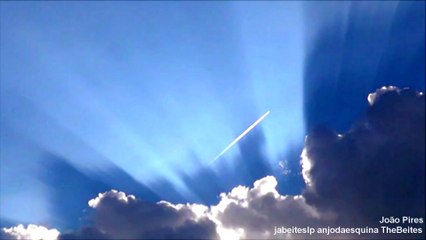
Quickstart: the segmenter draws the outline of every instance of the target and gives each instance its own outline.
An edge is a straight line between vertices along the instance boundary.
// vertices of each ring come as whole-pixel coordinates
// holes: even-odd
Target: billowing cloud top
[[[93,208],[97,208],[100,202],[105,198],[114,198],[124,203],[128,203],[130,201],[135,201],[135,196],[131,195],[127,195],[123,192],[120,192],[116,190],[112,189],[111,191],[103,193],[99,193],[98,197],[95,198],[90,200],[88,203],[89,206]]]

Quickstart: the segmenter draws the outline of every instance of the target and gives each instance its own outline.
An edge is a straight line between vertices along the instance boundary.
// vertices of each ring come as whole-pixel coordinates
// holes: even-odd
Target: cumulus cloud
[[[123,192],[112,190],[101,194],[87,203],[94,209],[94,216],[95,228],[87,228],[82,231],[61,236],[61,239],[78,238],[94,238],[99,237],[117,239],[138,239],[142,238],[157,239],[232,239],[273,237],[274,231],[274,226],[313,226],[318,224],[320,217],[315,209],[305,203],[304,196],[287,196],[281,195],[276,191],[277,181],[273,176],[267,176],[255,182],[253,187],[237,186],[227,193],[220,194],[220,200],[218,204],[210,206],[198,204],[175,204],[165,201],[154,203],[145,202]],[[287,237],[294,238],[298,236],[288,235]],[[277,234],[276,238],[284,238]]]
[[[97,197],[89,201],[88,205],[94,209],[94,220],[96,228],[102,233],[114,239],[128,239],[153,238],[168,239],[172,238],[183,239],[189,239],[198,238],[207,239],[217,238],[216,233],[215,224],[205,216],[204,212],[207,210],[207,207],[196,204],[179,204],[175,205],[165,201],[154,203],[147,202],[137,199],[133,196],[114,190],[108,192],[99,194]]]
[[[75,232],[60,235],[59,239],[252,239],[278,238],[283,239],[333,238],[340,239],[391,237],[401,238],[401,235],[370,235],[336,234],[332,235],[284,234],[274,235],[276,227],[352,227],[376,226],[383,215],[398,217],[407,216],[424,218],[425,156],[425,101],[423,93],[394,87],[384,87],[368,96],[369,105],[365,117],[356,122],[347,133],[338,133],[324,126],[318,127],[306,137],[305,146],[301,155],[302,176],[307,186],[301,195],[281,195],[277,190],[277,180],[272,176],[267,176],[255,181],[252,187],[242,186],[234,187],[229,193],[221,193],[219,202],[215,205],[207,206],[199,204],[175,204],[165,201],[154,203],[144,201],[134,196],[115,190],[101,193],[87,203],[93,210],[93,226],[87,226]],[[59,234],[58,230],[31,225],[26,228],[19,226],[2,230],[3,234],[14,239],[56,239]],[[424,232],[420,235],[404,235],[404,238],[424,238]],[[424,227],[424,223],[416,227]]]
[[[355,225],[376,224],[382,216],[400,216],[424,217],[425,157],[425,100],[423,94],[409,89],[399,89],[395,87],[383,87],[368,96],[369,106],[366,116],[354,125],[347,133],[339,134],[331,129],[324,127],[319,127],[307,136],[302,156],[303,176],[307,185],[303,194],[308,204],[318,209],[323,213],[327,212],[336,214],[336,221],[340,224]]]
[[[45,234],[41,235],[29,234],[20,226],[9,229],[3,229],[5,233],[17,232],[21,235],[12,234],[11,239],[145,239],[231,239],[284,237],[279,235],[274,236],[274,226],[314,226],[319,222],[320,217],[315,209],[305,203],[304,196],[287,196],[281,195],[276,191],[277,181],[274,176],[267,176],[255,182],[253,187],[237,186],[227,193],[220,194],[220,200],[218,204],[210,206],[198,204],[175,204],[165,201],[154,203],[146,202],[126,193],[114,190],[102,193],[87,202],[94,211],[94,226],[84,228],[75,232],[63,234],[59,236],[59,232],[55,230],[49,235]],[[289,238],[297,238],[297,236],[285,235]],[[47,230],[46,228],[38,227],[42,229]],[[33,229],[31,224],[29,229]]]
[[[255,182],[253,188],[241,186],[236,187],[230,192],[226,194],[222,192],[220,202],[216,205],[211,207],[211,216],[218,226],[218,231],[222,239],[230,239],[233,237],[237,239],[243,239],[248,238],[252,239],[269,238],[274,237],[275,226],[279,227],[284,226],[288,227],[295,226],[301,227],[306,226],[316,226],[320,220],[320,217],[315,209],[306,204],[304,197],[299,195],[295,196],[283,195],[279,194],[276,189],[277,183],[276,179],[272,176],[267,176]],[[292,238],[296,238],[299,236],[290,235],[286,236],[276,235],[277,239],[285,237]],[[299,237],[305,238],[308,236],[304,235]]]
[[[33,239],[54,240],[57,239],[60,233],[58,230],[54,229],[49,229],[45,228],[47,227],[30,224],[26,227],[23,227],[25,226],[21,224],[19,225],[14,227],[8,228],[3,228],[2,231],[2,235],[0,235],[1,239],[16,239],[20,240]]]

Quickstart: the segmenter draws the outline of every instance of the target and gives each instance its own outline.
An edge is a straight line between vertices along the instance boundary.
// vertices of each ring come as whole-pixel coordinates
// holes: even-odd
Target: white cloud
[[[19,225],[14,227],[8,228],[3,228],[2,230],[5,236],[11,238],[11,239],[24,240],[53,240],[57,239],[60,233],[58,230],[54,229],[49,229],[45,228],[47,227],[30,224],[25,228],[22,224]]]
[[[106,197],[111,197],[115,198],[119,201],[124,203],[128,203],[130,201],[135,201],[135,196],[133,195],[127,195],[123,192],[112,189],[112,190],[109,191],[104,193],[99,193],[97,197],[93,199],[89,200],[88,205],[93,208],[97,208],[100,202],[101,201]]]
[[[99,194],[96,198],[90,200],[88,205],[95,209],[94,219],[96,228],[101,232],[112,238],[189,238],[208,238],[231,239],[254,238],[272,238],[274,231],[274,226],[280,226],[315,225],[319,220],[319,216],[315,209],[307,205],[303,196],[290,196],[278,194],[277,188],[277,180],[272,176],[267,176],[254,182],[253,187],[237,186],[227,193],[220,193],[220,200],[216,205],[208,206],[200,204],[175,204],[165,201],[161,201],[155,204],[141,201],[133,196],[114,190]],[[276,238],[282,238],[287,236],[277,235]],[[295,237],[290,235],[286,237]]]
[[[233,239],[250,238],[272,238],[274,233],[274,226],[293,226],[308,224],[312,226],[319,220],[319,216],[315,209],[307,205],[303,197],[299,195],[295,196],[281,195],[276,191],[277,181],[273,176],[267,176],[255,182],[253,188],[240,186],[236,187],[227,194],[221,194],[221,201],[216,205],[211,207],[210,217],[217,225],[217,231],[221,239],[230,239],[231,236]],[[277,235],[276,238],[282,238],[286,236]]]

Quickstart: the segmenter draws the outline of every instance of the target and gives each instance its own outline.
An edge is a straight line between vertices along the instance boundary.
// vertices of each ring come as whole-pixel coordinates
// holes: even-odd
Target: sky
[[[418,206],[424,199],[424,191],[400,181],[403,177],[424,186],[424,158],[424,123],[424,111],[418,108],[424,104],[425,72],[425,24],[424,1],[357,2],[296,1],[247,2],[243,1],[209,2],[24,2],[0,2],[0,227],[7,228],[21,224],[36,224],[34,228],[60,238],[188,238],[187,232],[203,238],[267,238],[273,225],[309,225],[313,226],[370,223],[376,216],[369,207],[379,204],[382,208],[377,214],[409,214],[424,218],[424,207]],[[220,158],[215,159],[235,138],[269,110],[269,115]],[[260,213],[269,216],[264,225],[254,227]],[[388,180],[396,187],[391,192],[383,182]],[[276,209],[263,207],[266,201],[273,202]],[[387,168],[382,168],[382,159],[388,159]],[[287,216],[301,216],[292,223]],[[397,205],[406,207],[406,212],[395,209]],[[345,169],[359,169],[349,175]],[[233,216],[247,216],[246,222]],[[159,213],[150,223],[150,214]],[[359,212],[352,212],[353,206],[359,206]],[[370,196],[369,202],[358,196]],[[128,225],[113,219],[125,219]],[[15,232],[31,231],[15,228]]]
[[[286,139],[284,145],[299,141],[303,135],[302,96],[302,36],[300,11],[276,11],[271,14],[253,4],[231,3],[132,3],[118,6],[114,3],[11,3],[2,4],[2,70],[2,125],[4,133],[18,140],[5,142],[3,161],[5,170],[17,160],[10,160],[17,153],[30,155],[20,157],[28,168],[21,170],[33,172],[34,168],[25,163],[38,161],[37,152],[53,153],[63,157],[82,168],[107,168],[109,162],[121,168],[137,180],[145,184],[162,176],[178,184],[177,170],[190,174],[200,166],[205,166],[237,136],[269,109],[275,117],[265,120],[263,127],[266,137],[270,139],[269,150],[272,162],[277,160],[283,150],[278,139]],[[262,33],[257,28],[269,22],[278,22]],[[287,22],[292,31],[284,31],[279,21]],[[237,155],[239,150],[235,148],[227,154],[227,158]],[[282,88],[293,89],[287,95],[276,91]],[[293,126],[277,130],[275,126],[282,123]],[[20,150],[30,151],[25,143],[35,147],[34,152],[25,153]],[[293,3],[288,10],[300,8],[299,4]],[[287,112],[292,112],[292,117],[287,117]],[[4,174],[14,175],[13,170]],[[289,104],[282,108],[283,101]],[[258,15],[254,20],[252,14]]]

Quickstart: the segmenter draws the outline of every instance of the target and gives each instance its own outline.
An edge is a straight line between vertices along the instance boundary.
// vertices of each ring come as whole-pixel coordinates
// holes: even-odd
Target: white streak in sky
[[[264,114],[251,125],[241,134],[234,140],[221,152],[220,152],[210,164],[217,160],[219,158],[234,145],[249,132],[261,122],[270,112],[271,111],[268,111]]]

